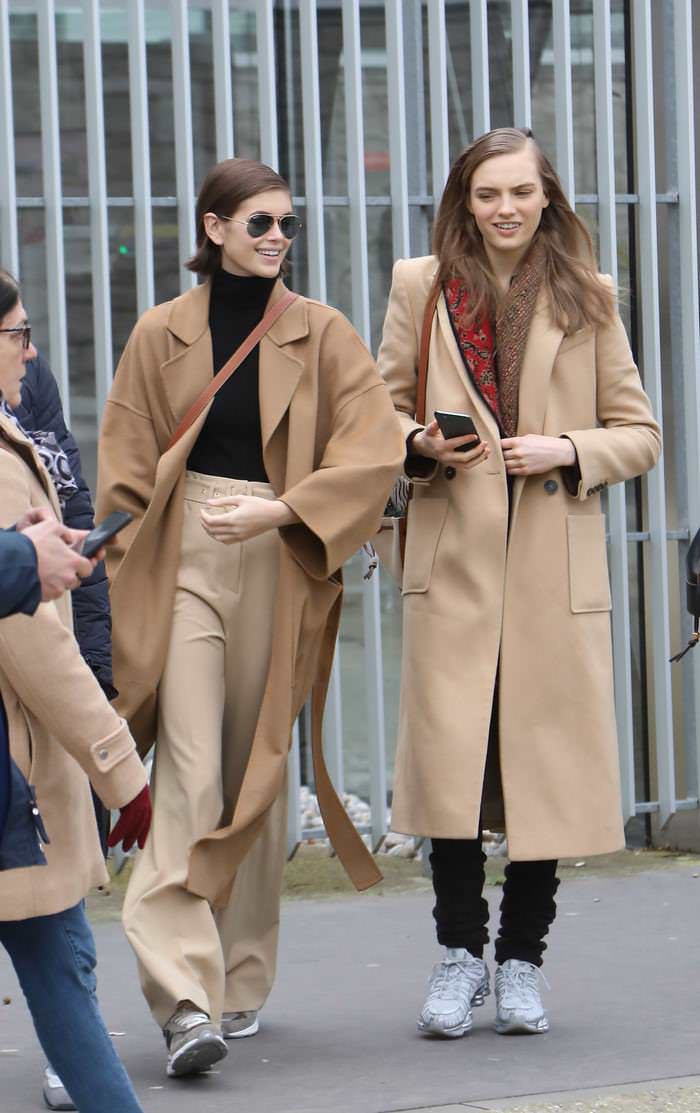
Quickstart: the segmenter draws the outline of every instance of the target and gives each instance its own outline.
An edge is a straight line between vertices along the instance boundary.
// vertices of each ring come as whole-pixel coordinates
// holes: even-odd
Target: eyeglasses
[[[24,325],[6,329],[0,329],[0,333],[21,334],[22,340],[22,346],[25,350],[29,348],[31,341],[31,327],[28,323]]]
[[[282,235],[289,240],[294,239],[304,226],[298,216],[294,214],[287,214],[278,219],[267,213],[255,213],[246,221],[237,220],[232,217],[224,216],[218,216],[223,220],[244,225],[249,236],[255,239],[260,238],[266,234],[276,222]]]

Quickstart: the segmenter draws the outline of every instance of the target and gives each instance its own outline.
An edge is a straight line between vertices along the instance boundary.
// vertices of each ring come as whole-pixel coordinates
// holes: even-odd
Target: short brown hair
[[[221,249],[208,238],[202,218],[206,212],[212,212],[220,216],[231,216],[246,199],[267,190],[278,189],[291,194],[290,186],[285,179],[270,167],[258,161],[240,158],[231,158],[218,163],[208,172],[200,188],[196,208],[196,235],[197,251],[184,266],[196,273],[205,276],[212,275],[221,265]]]
[[[441,283],[457,277],[467,286],[472,317],[484,315],[494,319],[498,311],[499,295],[476,222],[468,208],[472,177],[478,166],[488,159],[530,147],[534,152],[544,192],[550,204],[543,210],[540,226],[534,236],[545,246],[545,282],[553,320],[568,334],[587,325],[606,324],[615,313],[612,293],[599,279],[590,235],[585,225],[570,206],[556,172],[529,129],[499,128],[478,137],[458,157],[451,168],[439,206],[433,230],[433,249],[439,260],[439,279]]]

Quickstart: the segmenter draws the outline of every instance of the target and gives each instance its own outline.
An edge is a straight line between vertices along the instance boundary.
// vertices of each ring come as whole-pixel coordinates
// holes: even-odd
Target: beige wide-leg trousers
[[[276,968],[280,895],[286,848],[286,787],[271,810],[263,830],[238,871],[228,908],[214,912],[207,901],[185,890],[189,849],[196,840],[231,820],[245,770],[262,699],[271,649],[273,609],[278,575],[280,539],[277,530],[229,547],[208,537],[201,524],[200,512],[207,498],[241,493],[275,498],[271,485],[187,473],[183,534],[169,651],[159,691],[159,721],[153,777],[154,803],[153,824],[145,847],[135,863],[124,906],[124,927],[138,960],[142,988],[154,1017],[162,1028],[182,1000],[189,1000],[218,1022],[222,1012],[261,1008],[271,988]]]

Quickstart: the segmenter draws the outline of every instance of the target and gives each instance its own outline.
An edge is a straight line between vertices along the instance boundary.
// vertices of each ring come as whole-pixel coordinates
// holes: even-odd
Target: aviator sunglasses
[[[0,329],[0,333],[17,334],[22,334],[22,346],[25,350],[29,348],[31,341],[31,326],[28,324],[15,327]]]
[[[283,237],[289,240],[293,240],[303,227],[302,222],[296,214],[288,214],[278,218],[266,213],[255,213],[247,221],[237,220],[232,217],[224,216],[219,216],[219,219],[244,225],[249,236],[255,239],[260,238],[266,234],[276,222]]]

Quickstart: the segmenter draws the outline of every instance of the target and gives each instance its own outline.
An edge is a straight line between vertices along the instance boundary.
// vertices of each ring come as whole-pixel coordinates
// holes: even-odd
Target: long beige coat
[[[329,649],[338,617],[342,564],[375,531],[388,494],[403,461],[403,440],[390,397],[368,352],[343,315],[324,305],[300,297],[278,320],[260,344],[259,394],[264,463],[271,485],[302,521],[280,531],[283,539],[272,654],[266,687],[248,766],[231,826],[218,830],[197,843],[191,853],[188,888],[216,905],[225,905],[237,869],[282,785],[292,725],[316,678],[322,640]],[[120,692],[119,706],[144,750],[155,741],[157,690],[166,655],[181,536],[186,459],[206,418],[206,410],[174,447],[165,451],[173,430],[212,377],[212,346],[208,324],[209,284],[204,284],[146,313],[138,323],[123,354],[105,412],[99,447],[98,511],[101,516],[118,507],[132,512],[136,521],[121,534],[107,557],[111,584],[115,682]],[[317,781],[336,849],[360,888],[373,883],[379,876],[327,781],[324,768],[317,768]],[[286,291],[280,281],[273,289],[271,304]]]
[[[40,604],[34,616],[16,615],[0,621],[0,689],[7,716],[12,757],[36,790],[37,800],[51,843],[45,847],[47,865],[0,872],[0,920],[17,920],[60,912],[80,901],[92,886],[108,881],[99,843],[88,777],[107,808],[118,808],[134,798],[146,783],[146,775],[125,722],[114,711],[82,657],[72,633],[71,596],[67,593],[53,603]],[[49,506],[59,518],[60,511],[53,487],[32,446],[5,417],[0,416],[0,527],[16,523],[30,507]]]
[[[426,416],[438,409],[470,413],[492,452],[487,462],[450,480],[436,464],[432,478],[417,485],[409,516],[403,584],[404,634],[400,716],[392,824],[399,831],[437,837],[476,837],[497,669],[500,759],[509,853],[513,859],[530,860],[609,852],[623,845],[613,693],[609,611],[611,606],[600,490],[649,470],[659,457],[660,434],[638,376],[621,320],[599,330],[584,329],[567,337],[553,324],[542,295],[532,321],[521,372],[518,434],[568,435],[576,447],[582,477],[576,491],[568,493],[559,470],[514,481],[509,531],[507,485],[497,423],[468,376],[441,296],[431,337]],[[417,355],[424,307],[436,267],[434,256],[396,263],[379,361],[407,436],[414,428]]]

